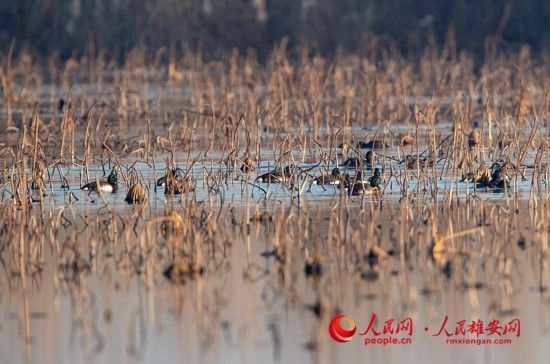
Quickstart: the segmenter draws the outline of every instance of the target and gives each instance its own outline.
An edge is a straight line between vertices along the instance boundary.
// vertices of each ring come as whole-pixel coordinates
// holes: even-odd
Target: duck
[[[362,141],[357,143],[357,147],[361,149],[380,149],[389,148],[389,145],[384,142],[383,141],[374,139],[367,142]]]
[[[354,196],[356,195],[373,194],[378,194],[380,191],[380,185],[382,182],[381,173],[379,168],[375,168],[373,175],[367,181],[363,180],[361,172],[358,172],[355,177],[355,181],[349,191],[350,194]]]
[[[313,180],[313,184],[320,185],[338,185],[343,182],[343,176],[338,168],[336,167],[337,168],[333,168],[330,175],[322,175],[318,177],[317,177]]]
[[[513,164],[507,161],[501,165],[497,162],[493,163],[491,170],[491,179],[490,184],[491,182],[492,187],[498,188],[502,188],[509,187],[509,183],[510,177],[509,172],[514,168]]]
[[[283,183],[291,180],[294,175],[296,171],[296,167],[292,164],[284,168],[272,171],[263,174],[257,177],[255,181],[259,181],[263,183]]]
[[[377,187],[382,183],[381,172],[379,169],[380,168],[375,168],[375,169],[372,176],[368,180],[371,187]]]
[[[434,158],[429,158],[427,157],[421,158],[418,156],[406,155],[404,161],[403,161],[406,165],[408,169],[422,169],[425,167],[433,167],[434,163]]]
[[[353,183],[356,184],[360,183],[363,184],[367,185],[370,184],[369,180],[364,178],[363,176],[363,172],[362,171],[358,171],[354,177],[353,179]]]
[[[380,188],[379,186],[373,187],[367,184],[359,183],[357,183],[353,185],[353,186],[350,190],[350,195],[355,196],[362,195],[366,195],[370,194],[377,195],[380,193]]]
[[[57,109],[60,113],[63,110],[65,103],[64,99],[62,98],[61,97],[58,101],[57,105]]]
[[[256,165],[253,159],[248,156],[244,158],[243,163],[240,168],[240,170],[244,173],[246,173],[251,172],[255,170]]]
[[[486,185],[490,183],[492,179],[491,171],[485,164],[481,164],[475,172],[468,172],[463,174],[462,178],[460,182],[473,182],[477,184]]]
[[[361,167],[364,163],[367,170],[371,170],[373,166],[375,161],[375,153],[371,150],[370,150],[365,153],[365,159],[363,160],[357,159],[359,158],[351,157],[349,158],[342,163],[343,166],[349,168],[356,168]]]
[[[179,171],[181,171],[181,169],[177,168],[173,169],[167,169],[164,175],[157,180],[156,185],[158,187],[164,187],[166,183],[166,180],[170,177],[175,178],[178,174]]]
[[[106,180],[108,181],[94,181],[87,184],[81,187],[81,190],[87,191],[106,192],[114,193],[118,191],[117,178],[117,174],[113,168]]]
[[[474,179],[476,183],[478,188],[502,188],[509,187],[510,176],[509,172],[515,168],[513,164],[508,161],[502,164],[502,165],[498,162],[494,162],[491,166],[490,170],[484,165],[480,166],[476,172]]]
[[[141,185],[140,183],[136,183],[129,189],[126,197],[125,200],[128,204],[141,204],[147,201],[147,194],[145,190]]]
[[[491,172],[488,167],[484,164],[482,164],[476,171],[474,175],[474,182],[477,183],[488,183],[491,181],[492,177]]]
[[[186,179],[175,177],[171,177],[166,180],[164,193],[167,195],[177,195],[190,192],[194,192],[195,188],[191,181],[187,177]]]

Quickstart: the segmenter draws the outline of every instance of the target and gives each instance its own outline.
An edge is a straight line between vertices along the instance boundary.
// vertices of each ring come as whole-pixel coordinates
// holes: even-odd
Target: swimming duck
[[[177,168],[173,169],[167,169],[164,175],[157,180],[156,185],[158,187],[160,187],[165,186],[166,182],[166,180],[170,177],[175,178],[178,174],[179,171],[181,171],[181,169]]]
[[[171,195],[172,194],[176,195],[191,192],[195,190],[194,186],[188,178],[184,178],[172,177],[166,180],[164,193],[167,195]]]
[[[81,190],[90,191],[94,191],[109,192],[113,193],[117,192],[118,188],[117,181],[117,174],[113,168],[106,181],[94,181],[87,184],[81,187]]]
[[[509,174],[514,167],[509,161],[507,161],[501,165],[496,162],[492,164],[491,171],[492,171],[491,176],[491,183],[492,187],[501,188],[508,187],[509,185],[510,176]]]
[[[404,161],[403,161],[406,165],[408,169],[422,169],[425,167],[432,167],[434,164],[434,159],[436,158],[430,158],[426,157],[422,158],[418,157],[419,156],[406,155]]]
[[[324,175],[317,177],[313,180],[313,184],[322,185],[338,185],[343,181],[343,177],[339,169],[334,167],[330,175]]]
[[[243,173],[247,173],[255,170],[256,165],[255,164],[254,160],[248,156],[243,160],[243,163],[240,168]]]
[[[365,159],[361,160],[357,158],[352,157],[343,162],[342,165],[348,168],[358,168],[365,164],[366,169],[370,170],[373,166],[375,161],[375,153],[371,150],[365,153]]]
[[[353,185],[353,186],[350,190],[350,195],[354,196],[371,194],[376,195],[380,192],[380,188],[379,186],[373,187],[367,184],[359,183],[357,183]]]
[[[467,172],[465,175],[464,173],[460,182],[472,182],[486,186],[490,183],[492,178],[491,171],[485,164],[481,164],[474,173],[472,172]]]
[[[381,173],[379,169],[380,168],[375,168],[375,169],[372,176],[369,179],[369,183],[371,187],[378,187],[382,182]]]
[[[147,194],[145,190],[141,185],[140,183],[135,183],[129,190],[125,199],[125,201],[129,204],[140,204],[144,203],[147,199]]]
[[[476,172],[474,176],[474,182],[479,183],[488,183],[492,180],[491,172],[488,167],[484,164],[482,164],[476,171]]]
[[[382,182],[380,170],[376,168],[373,174],[367,181],[363,180],[362,173],[360,172],[357,173],[354,179],[355,181],[349,191],[350,195],[377,194],[381,191],[379,186]]]
[[[256,180],[265,183],[283,183],[291,180],[294,175],[296,171],[296,167],[292,164],[284,168],[272,171],[263,174],[257,177]]]
[[[361,149],[378,149],[389,148],[389,145],[384,142],[380,140],[375,139],[367,142],[362,141],[357,143],[357,147]]]
[[[476,186],[479,188],[503,188],[509,186],[510,174],[509,176],[510,171],[514,169],[514,165],[508,161],[502,164],[498,162],[493,163],[490,170],[484,165],[480,166],[476,172],[474,180],[477,184]]]

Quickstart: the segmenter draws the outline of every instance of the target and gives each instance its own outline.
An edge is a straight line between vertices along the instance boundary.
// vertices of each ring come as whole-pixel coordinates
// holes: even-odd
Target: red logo
[[[346,342],[351,340],[356,331],[356,325],[354,321],[350,318],[344,315],[336,315],[330,322],[328,328],[329,333],[333,340],[340,342]],[[342,321],[345,321],[348,328],[349,329],[345,329],[342,325]]]

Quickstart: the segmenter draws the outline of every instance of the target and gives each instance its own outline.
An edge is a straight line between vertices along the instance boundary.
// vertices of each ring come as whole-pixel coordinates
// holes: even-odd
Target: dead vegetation
[[[218,279],[228,272],[232,249],[245,249],[245,242],[255,238],[265,242],[265,251],[252,257],[248,248],[246,264],[231,269],[242,269],[244,280],[273,279],[289,304],[297,301],[297,286],[303,277],[315,294],[315,311],[319,317],[335,309],[342,271],[352,277],[359,291],[363,282],[384,284],[392,274],[407,278],[411,266],[418,268],[420,284],[415,287],[402,278],[399,294],[404,303],[413,302],[412,288],[427,294],[491,285],[490,298],[496,315],[510,308],[498,305],[499,297],[516,294],[521,284],[513,275],[528,269],[536,276],[540,293],[548,290],[549,134],[549,64],[530,57],[528,49],[489,60],[476,72],[468,55],[427,49],[418,69],[404,60],[384,57],[378,62],[359,57],[339,55],[332,60],[304,55],[291,62],[282,43],[263,66],[251,54],[205,63],[192,52],[168,65],[158,64],[140,49],[129,55],[123,67],[90,67],[101,60],[73,58],[60,68],[46,68],[24,53],[1,55],[2,99],[0,150],[0,254],[3,266],[1,282],[11,291],[28,290],[28,280],[41,279],[45,264],[56,265],[58,284],[77,284],[99,266],[108,266],[153,286],[164,279],[177,286]],[[352,184],[364,185],[377,166],[381,172],[375,195],[352,196],[341,187],[313,185],[319,173],[324,176],[348,157],[356,159],[342,170]],[[98,180],[117,169],[121,191],[110,196],[80,192],[77,187]],[[516,255],[528,249],[529,267],[517,266]],[[503,290],[501,282],[510,280],[512,289]],[[479,302],[474,292],[470,297],[473,309]],[[260,257],[268,263],[260,267],[257,262]]]

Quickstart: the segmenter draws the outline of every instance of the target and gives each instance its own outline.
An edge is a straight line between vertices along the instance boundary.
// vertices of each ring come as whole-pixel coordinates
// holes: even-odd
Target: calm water
[[[325,270],[320,281],[305,277],[302,261],[297,254],[293,265],[284,265],[262,254],[268,249],[272,230],[258,224],[249,234],[235,233],[229,250],[216,269],[183,285],[170,283],[154,268],[137,275],[114,257],[104,257],[76,282],[54,266],[55,256],[49,256],[40,275],[28,279],[27,293],[18,288],[19,279],[1,280],[0,315],[0,361],[8,363],[85,363],[120,362],[124,363],[217,362],[231,363],[292,362],[328,363],[371,360],[390,362],[426,362],[426,354],[436,361],[511,363],[526,360],[531,363],[543,363],[550,353],[547,344],[550,334],[550,298],[547,287],[550,276],[547,257],[541,258],[540,251],[527,240],[527,248],[521,249],[511,240],[503,245],[511,258],[509,270],[502,273],[496,271],[503,258],[487,256],[458,260],[454,267],[456,279],[446,280],[419,249],[404,261],[398,256],[384,260],[374,276],[362,275],[350,264],[342,260],[334,246],[324,258]],[[339,311],[355,319],[359,332],[366,328],[373,312],[382,320],[412,318],[414,327],[411,345],[364,346],[358,334],[349,343],[336,343],[329,337],[327,328],[330,318]],[[449,330],[459,321],[500,319],[504,323],[516,318],[521,321],[521,337],[509,336],[513,343],[506,345],[450,345],[443,336],[433,337],[446,315],[450,318]],[[497,237],[490,235],[470,241],[472,251],[483,253]],[[531,221],[510,216],[520,231],[528,234],[534,228]],[[321,317],[316,316],[311,308],[318,301],[323,307]],[[324,221],[329,212],[323,208],[318,215],[318,222]],[[384,232],[399,224],[384,223]],[[392,243],[385,240],[382,245],[386,250]],[[319,203],[327,203],[323,200],[310,204],[310,210]],[[327,227],[318,226],[322,237]],[[430,328],[428,334],[422,330],[426,325]],[[380,331],[382,323],[377,321],[376,328]]]

